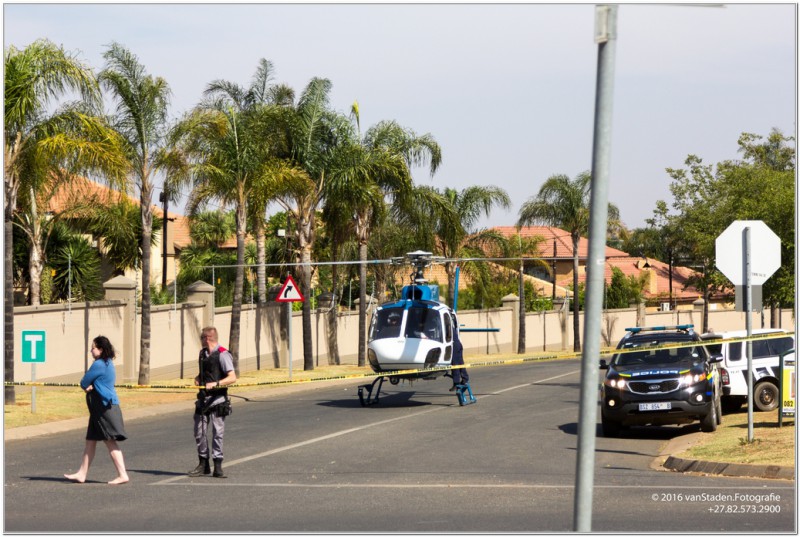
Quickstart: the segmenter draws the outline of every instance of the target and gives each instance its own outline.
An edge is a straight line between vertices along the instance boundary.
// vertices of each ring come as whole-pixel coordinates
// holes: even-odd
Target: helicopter
[[[397,265],[410,264],[413,268],[410,285],[403,286],[400,299],[377,306],[372,316],[369,329],[367,358],[370,366],[375,373],[394,373],[390,375],[378,375],[371,384],[359,386],[358,393],[361,404],[365,406],[379,402],[381,385],[388,378],[392,385],[397,385],[402,380],[434,379],[443,376],[449,376],[448,369],[438,369],[451,365],[454,341],[458,336],[459,326],[456,311],[440,301],[438,285],[428,283],[423,271],[434,262],[445,259],[433,256],[430,252],[418,250],[401,257],[391,258],[391,263]],[[469,383],[457,385],[456,393],[462,406],[475,402]],[[413,370],[413,373],[399,374],[402,370]]]

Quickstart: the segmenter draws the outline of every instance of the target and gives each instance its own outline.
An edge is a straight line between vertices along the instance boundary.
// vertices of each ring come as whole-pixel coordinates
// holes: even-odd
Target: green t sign
[[[32,330],[30,331],[22,331],[22,339],[21,354],[23,363],[45,363],[46,333],[44,330]]]

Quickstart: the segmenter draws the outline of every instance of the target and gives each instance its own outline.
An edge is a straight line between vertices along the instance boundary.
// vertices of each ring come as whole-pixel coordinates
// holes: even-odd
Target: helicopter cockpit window
[[[448,313],[444,313],[445,342],[449,342],[452,341],[453,335],[453,325],[451,317]]]
[[[399,337],[401,333],[402,315],[404,310],[400,309],[395,308],[391,309],[378,310],[372,332],[372,339],[379,339],[395,337]]]
[[[409,308],[408,313],[405,336],[410,338],[429,339],[438,341],[442,341],[442,332],[441,319],[438,311],[427,308]]]

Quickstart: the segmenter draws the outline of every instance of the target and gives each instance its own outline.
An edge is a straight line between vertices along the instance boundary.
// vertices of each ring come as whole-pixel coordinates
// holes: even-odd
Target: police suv
[[[710,355],[704,346],[691,344],[702,341],[691,324],[673,326],[625,328],[627,332],[616,347],[620,352],[614,355],[608,364],[605,359],[600,359],[600,369],[606,371],[601,388],[601,414],[603,435],[609,437],[617,436],[623,428],[633,425],[651,425],[684,424],[699,421],[702,432],[713,432],[721,422],[721,388],[717,364],[722,358],[718,355]]]

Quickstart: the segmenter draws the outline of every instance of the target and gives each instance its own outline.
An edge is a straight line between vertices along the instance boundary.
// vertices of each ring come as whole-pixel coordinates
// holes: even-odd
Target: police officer
[[[214,463],[213,477],[225,478],[222,467],[223,455],[223,442],[225,418],[230,409],[226,386],[233,384],[237,380],[231,353],[218,343],[218,333],[215,327],[204,327],[201,332],[202,348],[199,355],[199,373],[194,380],[195,385],[204,387],[199,390],[195,407],[194,420],[194,434],[200,463],[188,475],[194,477],[211,474],[209,459],[208,431],[209,423],[213,427],[212,452]]]
[[[453,366],[465,364],[463,356],[463,345],[460,340],[458,327],[454,326],[453,353],[451,363]],[[469,384],[469,375],[466,368],[457,368],[451,370],[451,374],[453,381],[453,385],[450,389],[450,391],[455,391],[458,384]]]

